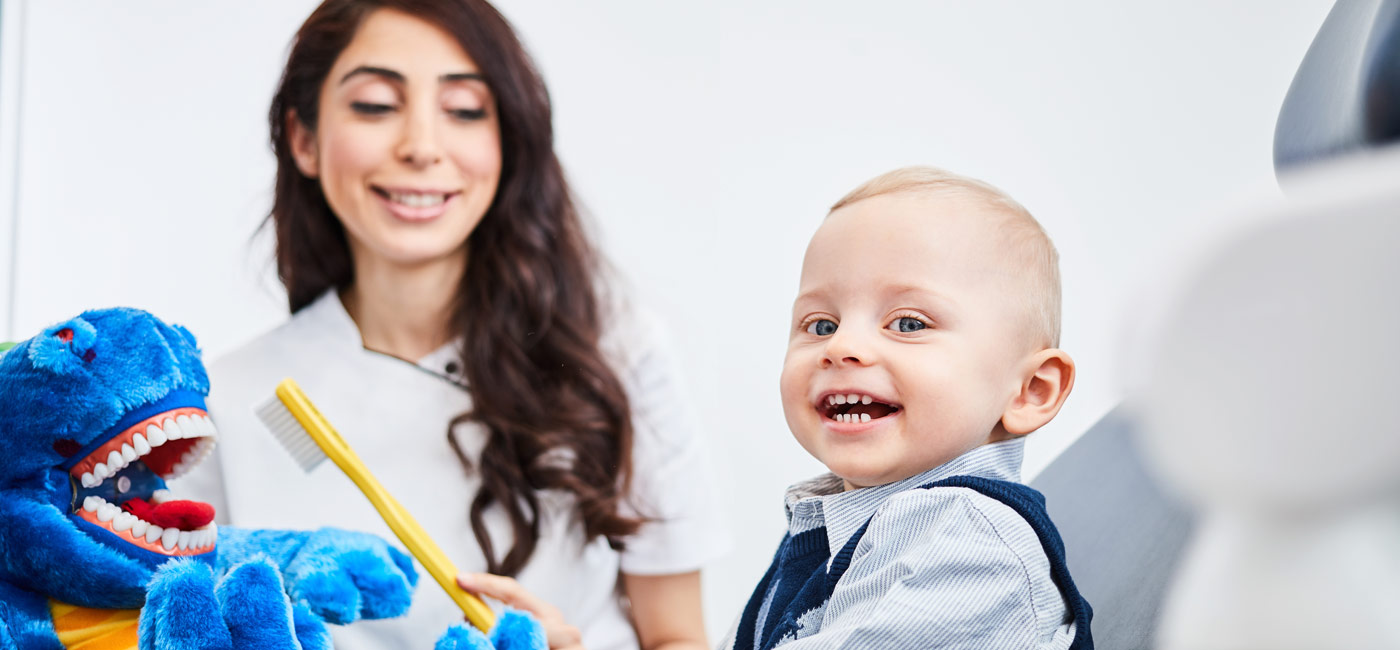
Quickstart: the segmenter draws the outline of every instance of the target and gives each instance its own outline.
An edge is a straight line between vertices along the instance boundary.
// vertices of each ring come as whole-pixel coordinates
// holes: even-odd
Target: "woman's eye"
[[[834,321],[827,319],[820,319],[810,323],[806,329],[807,332],[819,336],[828,336],[834,333],[837,329],[837,325]]]
[[[486,117],[486,109],[449,109],[448,112],[455,118],[464,121],[474,121],[482,119]]]
[[[351,107],[354,112],[364,115],[379,115],[391,112],[395,108],[391,105],[366,102],[352,102]]]
[[[888,329],[904,333],[915,332],[926,328],[927,324],[917,318],[911,317],[900,317],[891,322]]]

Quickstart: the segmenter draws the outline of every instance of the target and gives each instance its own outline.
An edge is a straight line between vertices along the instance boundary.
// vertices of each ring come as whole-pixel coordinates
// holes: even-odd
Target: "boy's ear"
[[[314,132],[301,121],[294,110],[289,110],[286,115],[285,126],[292,155],[299,170],[309,178],[317,178],[319,173],[319,152]]]
[[[1065,351],[1056,348],[1043,350],[1027,359],[1019,393],[1013,398],[1003,415],[1002,424],[1007,433],[1018,436],[1028,434],[1047,424],[1058,412],[1072,389],[1075,375],[1075,363]]]

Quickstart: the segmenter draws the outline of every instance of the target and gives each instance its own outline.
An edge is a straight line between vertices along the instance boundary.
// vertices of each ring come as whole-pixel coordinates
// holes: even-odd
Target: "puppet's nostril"
[[[70,457],[78,453],[81,447],[75,440],[69,439],[59,439],[53,443],[53,449],[62,456],[66,458]]]
[[[96,355],[94,350],[90,349],[85,352],[83,356],[83,362],[90,362],[94,359]]]

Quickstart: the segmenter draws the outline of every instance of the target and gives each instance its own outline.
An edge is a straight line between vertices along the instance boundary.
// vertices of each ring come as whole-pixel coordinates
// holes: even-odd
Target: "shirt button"
[[[460,369],[459,364],[455,361],[449,361],[445,366],[445,372],[450,375],[454,375],[458,373]]]

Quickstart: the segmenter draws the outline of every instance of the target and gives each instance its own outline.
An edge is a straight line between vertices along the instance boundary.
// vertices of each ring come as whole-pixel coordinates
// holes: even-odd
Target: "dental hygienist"
[[[212,364],[210,411],[222,433],[216,460],[180,488],[215,503],[221,520],[241,526],[280,528],[344,527],[393,536],[367,501],[330,462],[304,474],[253,415],[283,377],[293,377],[380,479],[463,571],[462,586],[535,613],[543,621],[552,648],[696,650],[707,646],[701,614],[700,568],[724,548],[700,438],[653,324],[606,289],[598,256],[585,234],[552,144],[551,107],[541,78],[508,23],[484,0],[327,0],[298,31],[269,114],[278,170],[270,223],[276,234],[276,264],[292,310],[289,321]],[[428,648],[462,613],[431,580],[423,580],[405,619],[359,622],[333,631],[339,648]]]

